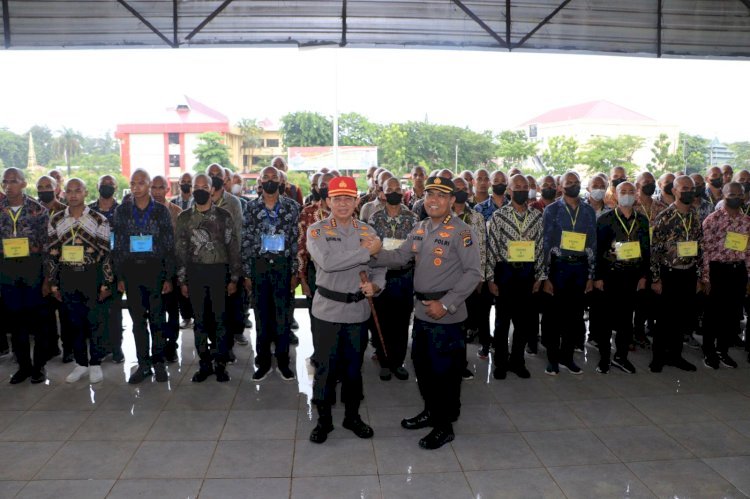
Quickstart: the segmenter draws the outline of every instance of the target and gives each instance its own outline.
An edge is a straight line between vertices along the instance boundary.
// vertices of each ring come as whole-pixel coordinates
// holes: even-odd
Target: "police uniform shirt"
[[[374,236],[375,234],[371,227],[353,218],[349,227],[340,227],[332,216],[310,226],[307,233],[307,249],[316,267],[316,286],[340,293],[356,293],[360,291],[360,270],[370,273],[369,279],[382,290],[385,286],[386,269],[369,269],[370,254],[368,250],[360,246],[360,238],[364,236]],[[313,302],[312,315],[318,319],[330,322],[351,324],[364,322],[370,318],[370,307],[367,299],[355,302],[345,303],[329,299],[316,292]]]
[[[385,266],[400,269],[413,259],[415,263],[414,288],[417,293],[447,292],[439,301],[449,310],[440,320],[431,319],[426,313],[426,308],[419,299],[415,303],[415,317],[423,321],[442,324],[450,324],[462,322],[467,319],[465,300],[476,288],[481,279],[479,248],[475,242],[477,238],[472,229],[458,218],[448,215],[435,226],[429,218],[419,222],[399,248],[392,250],[381,250],[372,261],[372,266]]]

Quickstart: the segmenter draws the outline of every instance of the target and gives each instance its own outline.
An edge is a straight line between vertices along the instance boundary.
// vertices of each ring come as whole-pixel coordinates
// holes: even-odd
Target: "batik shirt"
[[[426,191],[423,190],[421,196],[417,195],[414,189],[408,189],[404,195],[403,202],[409,209],[412,209],[415,203],[419,200],[423,198]]]
[[[123,265],[130,261],[141,259],[156,259],[161,262],[162,272],[160,280],[171,279],[174,274],[175,265],[174,254],[175,245],[174,240],[174,232],[169,211],[165,206],[151,199],[145,210],[138,209],[131,197],[116,209],[113,221],[113,229],[116,236],[113,255],[115,266],[115,274],[121,277],[123,276]],[[131,236],[152,236],[152,251],[131,253]]]
[[[704,198],[700,198],[700,205],[696,209],[698,213],[701,223],[703,223],[706,219],[714,210],[714,204]]]
[[[110,231],[112,228],[113,220],[116,209],[120,204],[115,200],[111,208],[105,211],[100,209],[99,204],[99,200],[89,203],[88,207],[93,210],[101,214],[106,218],[110,225]]]
[[[487,281],[493,281],[495,268],[498,262],[509,262],[508,241],[531,241],[535,242],[534,251],[534,272],[536,280],[547,280],[544,271],[543,234],[543,216],[540,211],[528,208],[522,216],[512,205],[505,205],[494,212],[487,225],[488,238],[487,247],[487,256],[485,272]]]
[[[483,262],[486,262],[487,250],[487,232],[485,220],[483,216],[468,206],[465,206],[463,213],[453,215],[472,228],[475,234],[478,243],[480,256],[480,262],[482,262],[482,267],[479,268],[482,275],[482,281],[485,281]]]
[[[657,216],[654,226],[651,251],[651,268],[652,278],[654,282],[659,280],[662,266],[668,267],[687,268],[695,265],[696,271],[700,276],[702,257],[702,246],[703,232],[697,211],[691,207],[686,215],[682,215],[673,203]],[[692,241],[697,242],[697,257],[680,257],[678,253],[678,243]]]
[[[749,274],[750,272],[750,246],[747,242],[750,231],[750,217],[740,212],[737,216],[732,216],[724,209],[718,209],[708,216],[703,223],[703,266],[702,277],[703,281],[708,282],[710,277],[709,270],[710,262],[719,262],[726,263],[744,261]],[[738,239],[746,241],[744,251],[731,249],[726,246],[732,243],[727,238],[728,233],[733,233],[739,235]]]
[[[474,206],[474,210],[481,214],[484,218],[485,222],[489,222],[494,212],[500,208],[508,204],[507,198],[504,196],[502,196],[502,203],[500,206],[496,205],[492,196],[487,199],[479,203]]]
[[[310,256],[307,250],[307,229],[312,225],[330,216],[330,210],[321,206],[321,204],[316,203],[304,207],[299,216],[298,231],[298,246],[297,257],[299,268],[299,276],[307,282],[307,267],[310,260]]]
[[[178,216],[175,236],[176,242],[177,276],[179,284],[188,284],[190,277],[188,270],[189,264],[226,264],[229,268],[231,282],[238,282],[242,271],[240,257],[240,245],[235,236],[232,218],[228,211],[212,205],[207,211],[201,212],[195,206],[184,211]]]
[[[113,283],[112,261],[110,247],[110,226],[105,216],[85,206],[82,215],[77,219],[69,214],[69,207],[53,215],[50,219],[47,232],[48,236],[47,256],[45,260],[46,275],[51,285],[58,285],[60,268],[70,267],[72,268],[95,265],[100,266],[102,273],[104,285],[111,287]],[[83,246],[83,261],[79,262],[63,261],[63,246]]]
[[[596,260],[596,216],[592,207],[580,201],[577,209],[573,209],[561,198],[545,208],[543,215],[544,227],[544,248],[545,274],[549,276],[549,267],[552,260],[552,256],[566,258],[585,257],[588,264],[588,279],[594,279]],[[562,236],[564,231],[585,234],[584,251],[575,251],[567,249],[562,249]]]
[[[42,255],[47,245],[47,227],[49,220],[48,210],[34,199],[24,195],[21,207],[18,211],[10,210],[7,197],[0,199],[0,235],[1,239],[20,238],[28,238],[30,255]],[[18,216],[15,224],[12,218]],[[1,244],[0,251],[4,251]]]
[[[410,211],[403,203],[399,208],[400,210],[396,217],[390,217],[385,209],[375,212],[370,218],[368,223],[383,242],[384,246],[406,240],[409,234],[419,220],[416,214]],[[388,249],[394,249],[389,247]]]
[[[54,199],[48,206],[40,202],[44,207],[48,210],[50,218],[51,218],[56,214],[65,210],[67,206],[59,201],[60,200]]]
[[[637,203],[634,209],[648,218],[650,226],[653,226],[657,216],[669,206],[661,201],[654,198],[649,208],[645,204]]]
[[[292,266],[292,274],[297,274],[299,270],[299,262],[297,258],[299,230],[299,204],[288,198],[280,196],[274,208],[269,210],[266,206],[262,196],[248,203],[244,216],[241,246],[241,252],[245,275],[251,275],[251,260],[266,255],[276,255],[277,253],[264,250],[262,246],[263,235],[284,235],[284,248],[277,254],[288,258]]]

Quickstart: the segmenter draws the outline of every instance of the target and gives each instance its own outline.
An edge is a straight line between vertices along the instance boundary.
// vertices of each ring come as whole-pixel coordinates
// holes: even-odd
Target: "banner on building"
[[[288,165],[290,170],[307,171],[317,171],[324,167],[331,169],[336,168],[336,162],[333,147],[288,147]],[[378,167],[377,147],[341,146],[338,149],[338,167],[339,171],[348,170],[365,170],[371,166]]]

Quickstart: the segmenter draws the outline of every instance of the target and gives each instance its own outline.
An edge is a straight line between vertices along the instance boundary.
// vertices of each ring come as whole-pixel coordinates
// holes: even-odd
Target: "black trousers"
[[[614,266],[603,276],[604,286],[604,292],[595,293],[602,299],[595,304],[605,323],[596,337],[602,362],[609,362],[611,353],[610,343],[612,330],[616,331],[615,343],[616,347],[616,358],[627,358],[629,348],[633,338],[633,324],[638,282],[641,277],[639,266],[632,266]],[[595,312],[592,307],[591,313]]]
[[[164,327],[164,337],[165,345],[170,344],[175,345],[179,337],[180,328],[179,327],[179,300],[178,298],[181,294],[176,277],[172,279],[173,291],[167,294],[163,295],[163,305],[165,309],[166,319]]]
[[[12,348],[19,366],[19,370],[30,372],[34,369],[39,370],[45,366],[49,353],[49,341],[48,334],[42,326],[44,318],[43,314],[44,310],[41,289],[41,272],[36,279],[30,281],[22,278],[15,278],[9,275],[4,276],[0,289],[8,316],[15,320],[8,320],[5,326],[11,334]],[[34,332],[33,365],[31,357],[30,333]]]
[[[377,311],[387,355],[383,351],[374,323],[370,326],[373,332],[373,341],[380,366],[394,370],[403,365],[406,356],[411,315],[414,306],[413,287],[413,270],[389,270],[386,275],[386,286],[380,295],[374,298],[375,307]]]
[[[105,313],[108,313],[107,306],[97,301],[100,281],[97,269],[90,267],[84,271],[74,271],[63,267],[60,271],[60,286],[62,298],[61,307],[68,319],[73,333],[72,338],[72,348],[77,364],[82,366],[95,365],[100,365],[105,353],[105,347],[103,333]]]
[[[580,339],[581,334],[580,327],[584,308],[585,288],[588,277],[587,261],[575,262],[554,259],[551,265],[549,278],[553,286],[553,295],[550,301],[549,317],[545,314],[545,324],[542,329],[543,337],[543,342],[547,350],[547,357],[550,364],[568,363],[572,362],[575,343]]]
[[[291,272],[291,261],[283,258],[274,259],[272,263],[263,257],[251,261],[253,294],[255,298],[254,303],[254,309],[256,321],[256,352],[260,367],[269,367],[271,363],[271,343],[275,343],[275,355],[279,363],[283,362],[288,364],[290,332],[288,328]]]
[[[162,294],[161,265],[157,263],[142,264],[128,263],[125,268],[124,277],[126,285],[128,308],[133,324],[133,332],[139,366],[149,366],[153,363],[164,362],[164,329],[166,317]]]
[[[493,297],[489,290],[487,283],[485,282],[478,291],[472,292],[466,300],[468,316],[465,327],[469,329],[474,329],[478,331],[478,336],[479,344],[484,348],[489,348],[491,341],[489,316],[493,302]]]
[[[7,330],[0,331],[0,352],[4,352],[9,349],[9,345],[7,336],[7,332]],[[0,295],[0,313],[4,317],[8,317],[5,307],[4,302]]]
[[[705,356],[714,356],[717,352],[725,354],[733,343],[738,329],[747,287],[747,275],[745,262],[729,263],[709,262],[710,293],[708,297],[708,305],[705,312],[705,324],[703,330],[703,351]]]
[[[697,276],[695,268],[683,269],[674,269],[662,266],[660,274],[662,285],[662,292],[657,319],[657,330],[653,338],[653,360],[658,363],[667,363],[681,356],[683,345],[683,335],[689,333],[694,326],[696,314],[695,309]]]
[[[341,379],[341,399],[344,404],[347,416],[354,416],[358,414],[363,389],[361,369],[362,365],[362,352],[367,348],[367,327],[365,322],[348,324],[324,321],[313,316],[313,326],[312,331],[314,351],[311,360],[315,370],[313,385],[313,397],[312,402],[320,407],[330,407],[336,400],[336,389],[337,379]]]
[[[195,347],[200,359],[201,368],[206,369],[211,366],[213,358],[220,363],[227,364],[229,347],[225,322],[227,268],[226,264],[190,264],[187,269],[189,296],[195,320],[194,327],[194,335]]]
[[[192,305],[189,298],[184,297],[179,291],[179,285],[174,288],[178,291],[176,292],[178,305],[179,313],[182,319],[187,321],[194,318],[193,310]]]
[[[496,309],[494,342],[496,367],[503,370],[507,370],[509,364],[520,366],[524,366],[524,347],[533,335],[535,340],[538,331],[535,327],[538,323],[538,316],[532,293],[535,280],[533,263],[517,263],[499,262],[495,268],[495,282],[500,290],[497,299],[498,305]],[[513,326],[513,334],[512,345],[509,356],[508,345],[509,331],[511,322]]]
[[[317,289],[316,280],[316,275],[317,275],[314,263],[312,261],[308,261],[307,266],[307,283],[309,288],[311,292],[311,296],[306,298],[308,307],[308,312],[312,323],[312,304],[316,289]]]
[[[423,321],[415,318],[412,333],[412,356],[419,389],[425,403],[425,409],[429,411],[436,427],[446,426],[458,418],[460,411],[460,390],[465,362],[465,343],[463,330],[461,324],[439,324]]]
[[[659,300],[651,289],[651,281],[648,277],[646,284],[646,288],[642,290],[637,291],[636,296],[636,301],[634,321],[634,333],[639,337],[645,336],[645,326],[653,333],[655,328],[654,322],[655,316],[655,303]]]
[[[117,350],[121,350],[122,344],[123,329],[122,320],[122,302],[123,294],[118,291],[115,285],[111,295],[104,303],[106,313],[104,318],[103,333],[103,341],[106,350],[112,352]],[[114,282],[118,282],[116,276]]]
[[[68,311],[69,310],[50,294],[42,299],[42,307],[38,312],[40,315],[40,326],[48,340],[47,341],[51,356],[59,342],[61,343],[64,354],[72,353],[74,348],[73,344],[76,332],[72,326]],[[59,330],[58,327],[58,317],[59,319]]]

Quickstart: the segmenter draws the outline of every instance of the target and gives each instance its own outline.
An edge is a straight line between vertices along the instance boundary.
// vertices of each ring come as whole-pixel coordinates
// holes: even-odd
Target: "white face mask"
[[[529,200],[534,201],[536,198],[537,194],[535,189],[531,189],[527,192],[529,192]]]
[[[604,199],[605,193],[606,191],[603,189],[592,189],[590,193],[590,197],[594,200],[596,201],[600,201]]]
[[[234,184],[232,187],[231,192],[232,190],[232,194],[237,195],[241,194],[242,190],[242,186],[239,184]]]
[[[621,207],[624,207],[629,208],[633,206],[635,201],[635,196],[633,195],[619,195],[618,198],[618,202]]]

